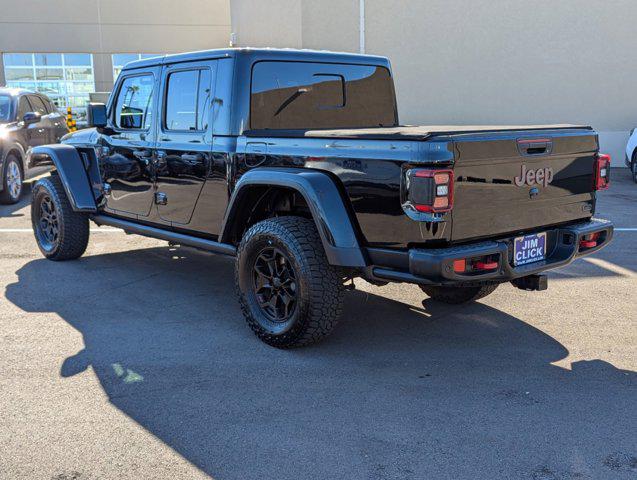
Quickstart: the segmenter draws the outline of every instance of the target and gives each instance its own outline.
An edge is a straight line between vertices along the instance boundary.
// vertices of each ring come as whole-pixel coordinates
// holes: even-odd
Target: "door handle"
[[[201,162],[203,159],[203,155],[198,153],[196,154],[183,154],[181,155],[181,159],[188,162]]]

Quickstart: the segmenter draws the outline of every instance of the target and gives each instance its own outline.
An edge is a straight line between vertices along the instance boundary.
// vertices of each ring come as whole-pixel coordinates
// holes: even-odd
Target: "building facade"
[[[413,124],[491,124],[562,123],[590,124],[599,131],[602,149],[612,154],[616,166],[623,164],[623,149],[630,130],[637,126],[637,110],[631,100],[631,82],[637,75],[637,66],[630,55],[636,35],[637,5],[631,0],[612,0],[600,3],[593,0],[539,0],[531,2],[519,0],[185,0],[57,0],[52,2],[0,0],[3,13],[0,23],[0,82],[37,88],[55,98],[60,107],[72,106],[80,112],[90,90],[107,91],[112,88],[114,77],[125,62],[146,55],[225,47],[231,42],[236,46],[311,48],[388,55],[394,67],[401,122]]]
[[[225,0],[61,0],[48,1],[32,0],[12,1],[0,0],[0,68],[0,84],[35,89],[47,94],[62,110],[70,105],[81,123],[90,92],[104,92],[112,89],[115,76],[126,62],[145,56],[213,48],[227,47],[231,32],[229,2]]]

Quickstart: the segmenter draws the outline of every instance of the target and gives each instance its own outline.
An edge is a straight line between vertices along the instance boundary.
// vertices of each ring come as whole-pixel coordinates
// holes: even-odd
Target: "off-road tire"
[[[420,286],[423,292],[427,294],[431,298],[436,301],[449,304],[461,304],[476,301],[492,293],[498,286],[498,284],[490,284],[486,285],[464,287],[442,286]]]
[[[13,154],[8,154],[2,166],[3,170],[2,181],[2,189],[0,192],[0,204],[15,204],[19,201],[23,188],[24,174],[20,159]],[[9,184],[9,168],[13,165],[17,166],[17,171],[20,176],[20,189],[17,195],[12,194]]]
[[[274,218],[262,221],[252,226],[243,236],[238,249],[235,270],[235,279],[236,289],[242,311],[248,325],[260,340],[271,346],[284,349],[310,345],[323,339],[333,331],[341,315],[344,292],[342,277],[337,269],[329,264],[314,222],[305,218],[291,216]],[[275,249],[283,254],[294,272],[295,284],[295,306],[289,318],[280,322],[272,321],[259,304],[257,289],[255,277],[255,265],[261,254],[268,249]]]
[[[73,211],[63,186],[62,182],[57,174],[53,174],[36,182],[32,189],[31,219],[36,241],[40,250],[45,257],[51,260],[58,261],[70,260],[79,258],[86,250],[89,238],[89,220],[86,214]],[[42,227],[41,220],[41,204],[46,201],[53,205],[56,214],[57,224],[57,235],[55,241],[48,241]]]

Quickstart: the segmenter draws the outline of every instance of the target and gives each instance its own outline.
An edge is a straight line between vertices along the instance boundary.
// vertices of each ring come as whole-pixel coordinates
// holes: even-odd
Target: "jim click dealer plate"
[[[546,232],[543,233],[527,235],[515,238],[514,243],[514,265],[518,266],[536,262],[545,259],[547,245],[546,244]]]

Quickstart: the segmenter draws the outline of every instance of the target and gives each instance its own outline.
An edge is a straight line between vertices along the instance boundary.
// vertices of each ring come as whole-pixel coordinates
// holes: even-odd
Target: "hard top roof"
[[[248,48],[229,48],[227,49],[216,49],[158,56],[130,62],[123,68],[125,70],[192,61],[200,61],[219,58],[229,58],[241,56],[250,58],[254,61],[259,60],[302,61],[381,65],[389,67],[389,61],[386,57],[339,52],[309,50],[301,49]]]

